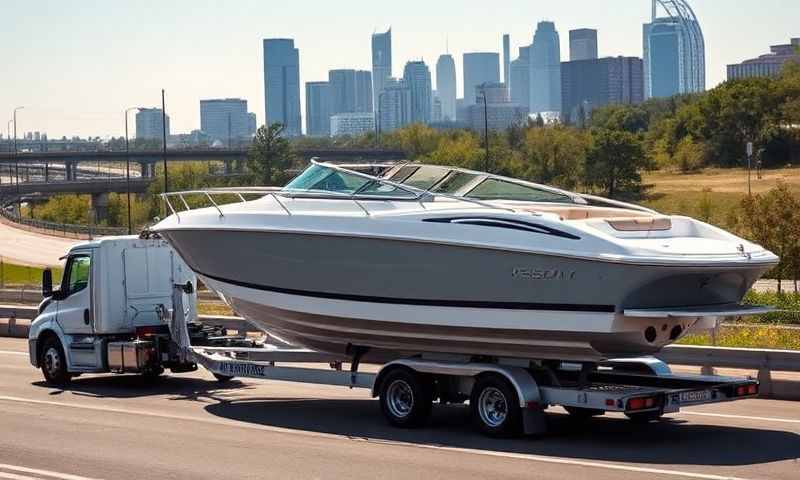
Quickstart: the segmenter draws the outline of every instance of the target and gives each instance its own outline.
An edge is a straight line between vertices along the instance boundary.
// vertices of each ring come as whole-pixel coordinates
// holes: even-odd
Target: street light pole
[[[19,174],[18,154],[17,143],[17,111],[23,109],[24,105],[19,107],[16,107],[13,111],[13,124],[14,146],[15,172],[15,178],[17,194],[17,213],[21,218],[21,202],[20,197]]]
[[[132,107],[125,110],[124,114],[125,118],[125,138],[126,160],[126,178],[127,200],[127,215],[128,235],[132,235],[131,204],[130,172],[129,140],[128,123],[128,115],[130,111],[139,110],[139,107]]]

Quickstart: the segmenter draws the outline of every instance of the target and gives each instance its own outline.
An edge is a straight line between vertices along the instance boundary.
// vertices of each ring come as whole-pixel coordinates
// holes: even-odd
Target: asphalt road
[[[81,241],[79,240],[50,236],[32,232],[13,227],[4,222],[0,222],[0,256],[5,262],[23,265],[40,266],[56,266],[60,264],[59,258],[63,256],[71,246]]]
[[[567,479],[696,478],[800,479],[800,403],[756,400],[694,408],[655,425],[638,426],[616,415],[576,424],[556,408],[550,416],[550,433],[544,437],[493,441],[471,431],[465,407],[436,407],[430,427],[411,432],[387,427],[367,391],[276,382],[236,381],[221,386],[205,371],[165,378],[151,386],[135,376],[80,376],[66,391],[42,385],[40,373],[29,366],[24,339],[0,339],[0,479],[24,480],[31,478],[77,480],[89,478],[135,479],[144,478],[399,478],[452,479],[485,478]]]

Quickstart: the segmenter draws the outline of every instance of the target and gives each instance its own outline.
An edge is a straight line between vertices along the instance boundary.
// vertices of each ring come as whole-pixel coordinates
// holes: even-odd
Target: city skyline
[[[554,5],[533,5],[512,0],[496,12],[482,12],[473,5],[459,5],[458,16],[445,16],[456,3],[444,1],[439,5],[425,5],[426,18],[413,22],[413,4],[402,10],[364,12],[357,4],[343,12],[325,4],[303,9],[287,8],[285,12],[266,12],[265,6],[254,3],[223,9],[212,5],[183,2],[122,5],[97,9],[98,3],[28,2],[8,5],[5,10],[14,20],[0,35],[2,45],[14,45],[14,55],[4,55],[6,71],[15,73],[0,88],[0,112],[23,104],[27,107],[19,116],[18,132],[40,131],[55,139],[65,135],[120,136],[124,128],[122,110],[132,106],[160,107],[160,87],[167,89],[167,109],[174,133],[188,133],[201,125],[196,103],[203,98],[244,98],[254,106],[264,104],[262,41],[268,38],[293,38],[300,53],[301,112],[305,112],[305,82],[327,79],[327,71],[340,68],[371,70],[370,34],[393,30],[393,73],[401,72],[407,61],[423,59],[430,67],[448,47],[456,62],[459,97],[464,97],[461,60],[463,53],[478,51],[502,53],[502,34],[510,33],[512,57],[520,46],[529,45],[538,21],[552,20],[561,34],[561,60],[569,59],[567,31],[578,28],[596,28],[602,38],[599,56],[642,56],[641,26],[649,20],[650,2],[643,0],[616,0],[624,9],[577,0]],[[726,66],[760,55],[770,46],[798,35],[790,20],[800,15],[798,2],[771,0],[755,6],[730,5],[722,12],[712,0],[691,0],[708,41],[708,89],[725,80]],[[164,18],[145,38],[137,34],[137,25],[152,18]],[[93,22],[91,30],[75,31],[64,18],[81,23]],[[199,32],[212,26],[216,34],[202,36]],[[255,108],[259,125],[264,124],[264,113]],[[58,74],[58,88],[53,88],[50,81]],[[446,28],[448,17],[459,27]],[[45,38],[60,38],[58,45]],[[739,31],[751,32],[745,39]]]

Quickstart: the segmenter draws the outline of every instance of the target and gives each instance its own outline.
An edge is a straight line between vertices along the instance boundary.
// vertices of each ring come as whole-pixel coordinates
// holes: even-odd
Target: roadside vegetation
[[[6,262],[0,257],[0,288],[15,287],[25,287],[38,288],[41,284],[42,274],[43,268],[37,267],[18,265]],[[62,271],[59,267],[53,270],[54,282],[59,282],[61,277]]]

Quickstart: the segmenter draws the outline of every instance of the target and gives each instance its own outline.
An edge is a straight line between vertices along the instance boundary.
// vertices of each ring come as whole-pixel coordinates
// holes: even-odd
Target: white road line
[[[46,470],[18,466],[5,464],[0,464],[0,469],[5,470],[9,470],[42,476],[52,477],[64,480],[97,480],[92,478]],[[0,475],[15,475],[0,471]],[[31,477],[20,477],[23,478],[33,478]]]
[[[0,479],[19,480],[42,480],[39,478],[26,476],[9,473],[0,472]]]
[[[30,355],[26,352],[10,351],[0,350],[0,354],[13,355],[27,356]]]
[[[800,419],[789,419],[769,417],[746,416],[742,415],[725,414],[701,412],[683,411],[679,414],[684,415],[706,416],[713,417],[726,418],[750,420],[768,422],[800,424]]]
[[[408,442],[375,440],[328,433],[305,431],[273,426],[248,424],[247,423],[181,415],[176,415],[145,411],[59,402],[7,396],[0,396],[0,401],[46,405],[122,414],[135,415],[203,423],[224,426],[327,439],[361,441],[377,445],[392,445],[455,453],[461,453],[493,457],[508,458],[544,463],[577,466],[582,467],[670,476],[708,480],[746,480],[742,478],[682,471],[633,466],[611,463],[585,461],[560,457],[555,457],[507,452],[501,452],[426,444],[417,444]]]

